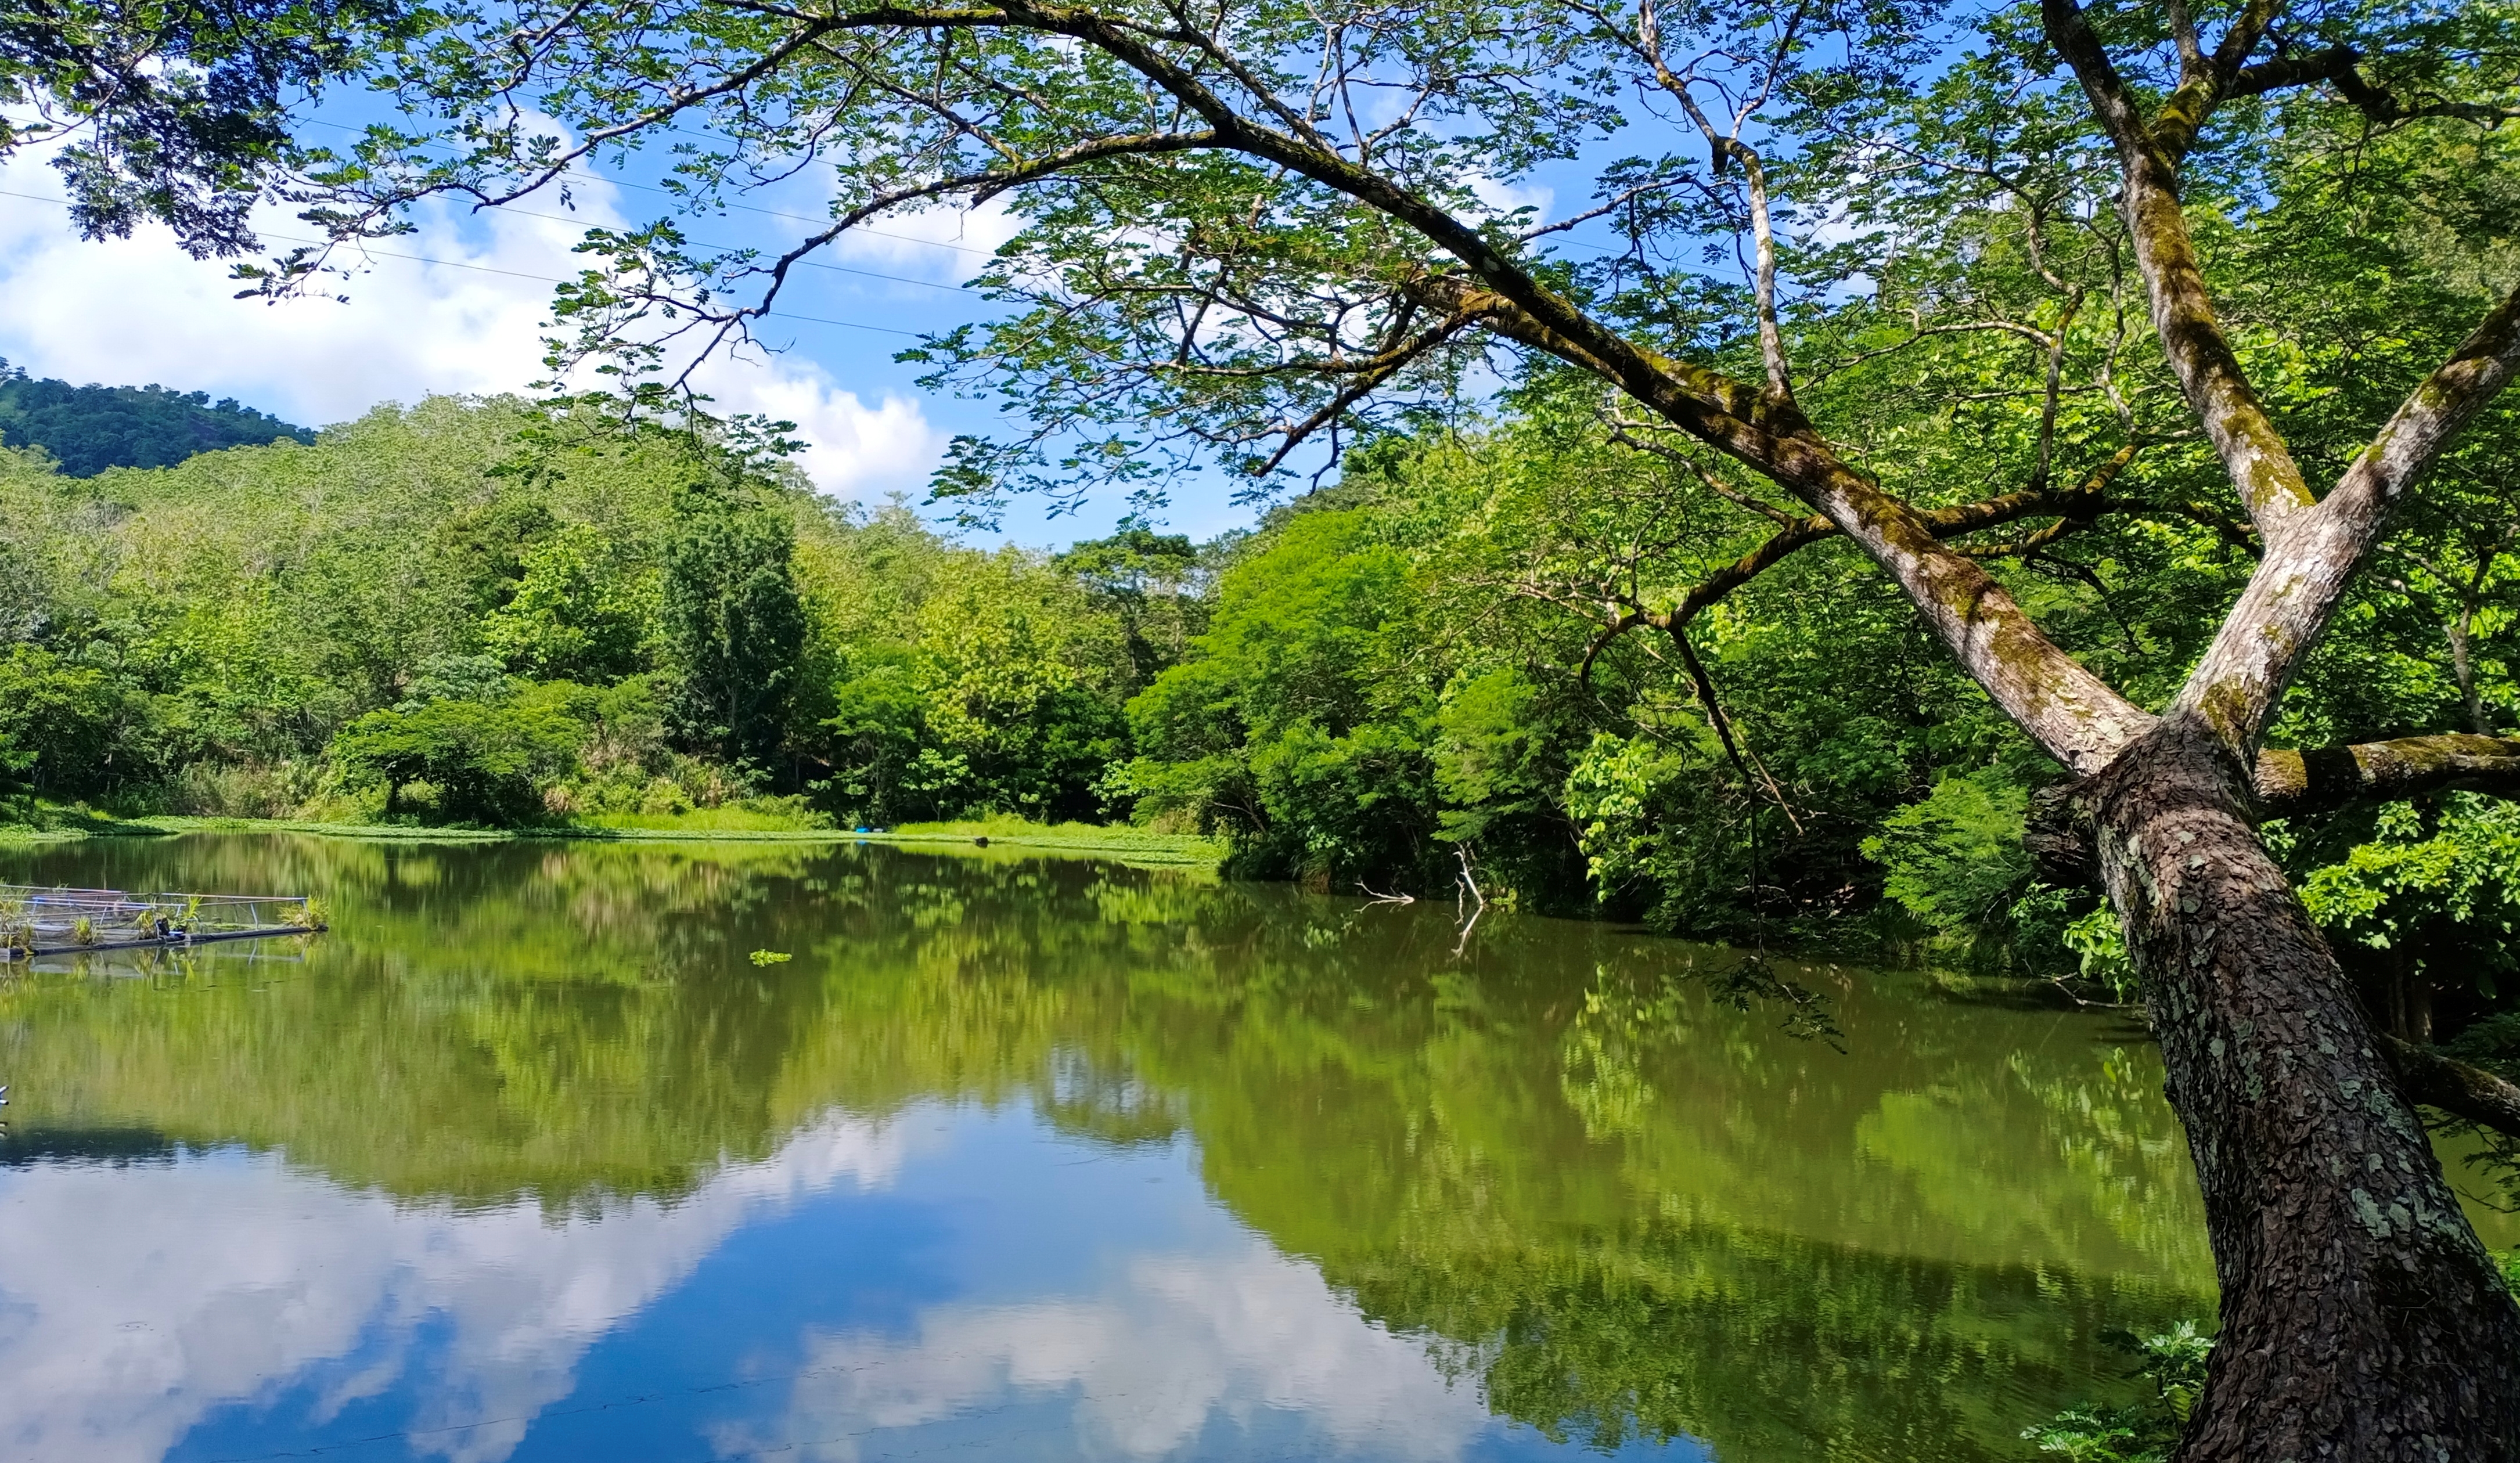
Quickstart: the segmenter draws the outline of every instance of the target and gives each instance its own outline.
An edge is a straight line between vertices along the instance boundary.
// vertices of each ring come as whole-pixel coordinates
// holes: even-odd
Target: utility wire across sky
[[[359,244],[360,253],[371,256],[555,284],[566,283],[562,278],[493,266],[437,258],[378,248]],[[856,322],[792,314],[775,310],[766,318],[923,338],[923,332]],[[0,189],[0,197],[42,202],[66,208],[70,205],[64,200]],[[286,243],[322,245],[328,241],[265,232],[260,237]],[[927,282],[905,280],[901,283],[919,284]],[[852,274],[870,272],[845,270]],[[552,215],[529,215],[548,218]]]

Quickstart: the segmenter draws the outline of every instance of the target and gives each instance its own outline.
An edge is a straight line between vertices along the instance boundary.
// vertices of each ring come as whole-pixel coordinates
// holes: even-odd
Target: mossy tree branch
[[[2255,761],[2255,784],[2261,814],[2269,818],[2289,818],[2362,802],[2395,800],[2453,787],[2520,798],[2520,738],[2464,733],[2445,733],[2310,750],[2266,750]]]
[[[2406,1098],[2508,1136],[2520,1137],[2520,1086],[2495,1074],[2445,1055],[2436,1050],[2379,1033],[2375,1038],[2396,1073]]]
[[[2048,41],[2075,73],[2119,153],[2123,207],[2138,266],[2150,295],[2154,327],[2183,392],[2262,535],[2271,541],[2293,516],[2316,502],[2306,479],[2250,382],[2219,321],[2179,198],[2179,160],[2220,99],[2228,75],[2270,21],[2275,7],[2253,4],[2214,57],[2190,61],[2187,79],[2155,119],[2148,122],[2076,0],[2041,0]],[[2234,42],[2245,42],[2228,62]]]

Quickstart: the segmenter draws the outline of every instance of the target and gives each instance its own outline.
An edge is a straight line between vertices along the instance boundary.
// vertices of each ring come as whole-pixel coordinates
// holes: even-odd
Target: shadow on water
[[[1733,955],[1587,925],[1491,914],[1462,953],[1449,908],[1381,907],[1080,861],[959,859],[853,846],[500,845],[464,848],[204,836],[68,846],[0,859],[0,879],[316,893],[335,924],[284,972],[248,961],[167,958],[0,980],[0,1079],[14,1087],[5,1161],[156,1162],[198,1147],[266,1155],[334,1185],[454,1214],[537,1207],[546,1224],[686,1201],[730,1166],[765,1160],[834,1113],[882,1125],[942,1105],[1032,1119],[1114,1154],[1187,1151],[1211,1201],[1504,1414],[1549,1438],[1597,1447],[1694,1437],[1724,1459],[2022,1457],[2018,1433],[2116,1370],[2100,1333],[2211,1313],[2212,1271],[2183,1143],[2160,1098],[2156,1056],[2122,1017],[2025,1004],[1984,983],[1809,966],[1794,977],[1831,999],[1844,1053],[1711,1000],[1690,974]]]

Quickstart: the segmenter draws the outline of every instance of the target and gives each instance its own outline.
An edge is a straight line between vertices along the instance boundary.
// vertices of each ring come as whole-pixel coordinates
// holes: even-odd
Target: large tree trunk
[[[2167,1092],[2190,1138],[2222,1291],[2222,1331],[2206,1392],[2179,1455],[2181,1462],[2338,1459],[2473,1463],[2520,1458],[2520,1313],[2452,1195],[2415,1115],[2400,1093],[2333,955],[2256,834],[2247,807],[2248,778],[2198,718],[2174,717],[2135,743],[2076,795],[2095,833],[2101,878],[2124,922],[2167,1068]]]

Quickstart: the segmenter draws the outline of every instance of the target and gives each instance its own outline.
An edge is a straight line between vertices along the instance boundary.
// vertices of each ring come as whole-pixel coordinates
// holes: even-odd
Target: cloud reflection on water
[[[855,1463],[863,1434],[947,1422],[977,1409],[1027,1399],[1065,1399],[1073,1406],[1073,1447],[1083,1455],[1151,1459],[1181,1456],[1220,1422],[1244,1436],[1300,1412],[1308,1435],[1327,1450],[1415,1463],[1459,1458],[1492,1423],[1471,1385],[1451,1386],[1419,1345],[1364,1322],[1310,1265],[1286,1259],[1258,1238],[1247,1238],[1225,1254],[1143,1256],[1105,1295],[997,1306],[947,1305],[924,1311],[913,1338],[860,1334],[816,1336],[790,1415],[769,1437],[727,1436],[729,1452],[820,1439],[810,1456],[832,1463]]]
[[[145,1463],[164,1456],[215,1407],[269,1400],[322,1363],[357,1356],[357,1368],[324,1382],[311,1416],[270,1419],[273,1436],[326,1426],[348,1404],[413,1385],[424,1330],[444,1333],[433,1382],[408,1412],[412,1453],[460,1463],[505,1463],[539,1413],[573,1391],[576,1362],[590,1345],[681,1281],[742,1224],[846,1180],[862,1191],[890,1185],[904,1161],[907,1141],[897,1128],[839,1119],[802,1132],[768,1162],[727,1167],[690,1197],[666,1207],[644,1197],[555,1220],[530,1205],[479,1211],[399,1203],[380,1193],[347,1190],[265,1156],[228,1150],[131,1167],[51,1162],[0,1175],[0,1442],[12,1458]]]
[[[608,1202],[599,1212],[550,1216],[531,1204],[470,1210],[345,1188],[267,1155],[227,1148],[137,1163],[41,1161],[0,1175],[0,1457],[125,1463],[307,1449],[476,1463],[593,1457],[733,1458],[767,1450],[844,1463],[945,1443],[984,1455],[1144,1459],[1238,1456],[1352,1456],[1418,1463],[1553,1447],[1489,1413],[1474,1382],[1449,1380],[1421,1344],[1370,1323],[1308,1264],[1286,1258],[1199,1193],[1160,1195],[1142,1185],[1183,1173],[1192,1151],[1097,1156],[1094,1179],[1074,1168],[1076,1146],[1024,1112],[916,1108],[882,1124],[839,1117],[806,1129],[765,1162],[725,1165],[683,1200]],[[900,1288],[903,1263],[851,1227],[850,1207],[907,1189],[927,1242],[961,1248],[949,1296],[869,1308],[853,1298]],[[1039,1164],[1057,1167],[1079,1186],[1060,1203],[1136,1203],[1102,1232],[967,1201]],[[827,1263],[826,1284],[780,1297],[702,1271],[719,1256],[792,1264],[787,1243]],[[673,1334],[694,1313],[713,1318],[704,1335]]]

